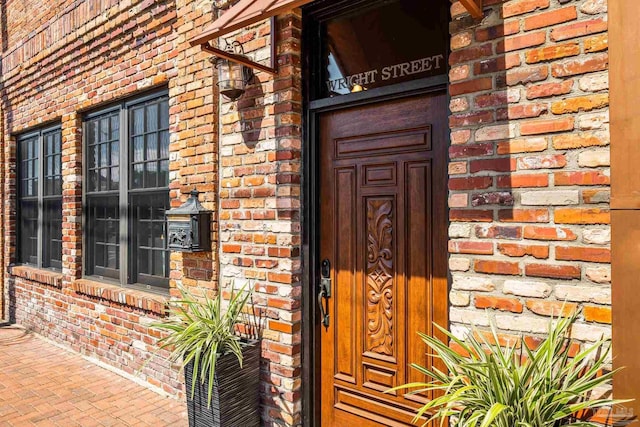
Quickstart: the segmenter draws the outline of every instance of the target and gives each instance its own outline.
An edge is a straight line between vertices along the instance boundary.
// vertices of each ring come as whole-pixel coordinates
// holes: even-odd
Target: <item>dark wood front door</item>
[[[321,395],[321,426],[349,426],[408,425],[413,417],[415,408],[429,396],[408,395],[403,392],[382,393],[390,388],[404,383],[424,380],[409,364],[429,365],[432,361],[416,332],[433,333],[432,321],[447,326],[447,253],[446,242],[447,220],[446,176],[447,153],[447,102],[445,93],[435,93],[327,113],[320,116],[320,186],[321,226],[320,259],[330,261],[331,297],[322,302],[328,307],[328,327],[320,325]]]

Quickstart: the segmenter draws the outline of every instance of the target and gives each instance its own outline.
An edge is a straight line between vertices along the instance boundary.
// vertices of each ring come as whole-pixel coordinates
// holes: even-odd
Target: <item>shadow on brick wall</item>
[[[276,77],[263,73],[257,74],[245,93],[234,105],[224,102],[221,108],[221,208],[220,232],[229,240],[221,242],[221,285],[239,278],[255,284],[254,302],[264,324],[261,364],[262,392],[262,414],[265,424],[296,424],[299,414],[294,408],[299,399],[299,389],[290,390],[301,374],[298,364],[299,345],[295,341],[299,330],[300,298],[299,243],[301,118],[299,39],[300,19],[292,14],[279,18],[274,29],[268,20],[238,36],[247,54],[259,61],[272,55],[269,37],[271,30],[279,31],[277,54],[279,73]]]
[[[536,170],[552,167],[553,156],[539,156],[540,152],[547,150],[548,141],[546,137],[537,137],[534,128],[538,119],[543,119],[547,112],[547,104],[536,102],[527,88],[548,78],[548,64],[538,65],[522,49],[541,45],[547,39],[536,33],[520,33],[520,19],[503,20],[503,3],[492,0],[481,21],[475,21],[467,15],[453,20],[451,25],[450,86],[451,101],[450,194],[451,222],[472,223],[468,241],[454,239],[449,242],[450,253],[473,255],[468,271],[483,274],[519,276],[523,274],[525,266],[522,260],[530,255],[536,258],[549,249],[522,244],[524,224],[549,221],[549,209],[530,206],[523,208],[522,190],[548,186],[549,172],[537,173]],[[479,298],[475,298],[476,308],[499,308],[495,307],[479,307]],[[467,236],[452,234],[451,239]]]
[[[594,302],[595,284],[610,283],[609,191],[607,40],[606,2],[553,0],[537,2],[522,1],[485,0],[484,18],[475,22],[461,8],[451,23],[450,87],[451,99],[451,129],[449,199],[451,225],[449,247],[452,276],[451,321],[455,325],[486,324],[486,314],[476,309],[492,309],[499,329],[516,333],[542,332],[544,328],[531,326],[559,309],[563,299],[575,302]],[[606,295],[597,303],[609,304]],[[599,326],[590,324],[592,331]]]

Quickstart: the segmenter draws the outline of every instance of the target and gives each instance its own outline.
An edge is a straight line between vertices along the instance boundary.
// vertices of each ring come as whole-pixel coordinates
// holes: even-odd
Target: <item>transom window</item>
[[[60,127],[54,127],[19,136],[17,140],[18,176],[18,262],[33,265],[40,268],[50,268],[58,270],[62,269],[62,144]]]
[[[169,253],[167,249],[165,211],[169,209],[169,107],[166,92],[134,100],[87,116],[85,121],[86,173],[87,178],[85,199],[86,261],[85,274],[117,281],[122,284],[152,290],[168,288],[169,262]]]
[[[448,35],[449,9],[446,2],[403,0],[353,0],[326,7],[327,12],[320,12],[315,20],[319,26],[316,33],[319,37],[320,51],[318,74],[321,80],[316,82],[310,95],[314,99],[333,97],[420,79],[444,75],[448,72],[447,61]]]

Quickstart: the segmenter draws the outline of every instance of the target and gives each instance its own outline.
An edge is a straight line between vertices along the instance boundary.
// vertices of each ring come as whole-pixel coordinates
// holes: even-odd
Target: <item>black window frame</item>
[[[59,272],[62,271],[62,227],[63,177],[62,158],[63,146],[61,124],[56,124],[20,134],[15,137],[16,145],[16,174],[17,178],[16,193],[16,230],[17,240],[16,263]],[[30,220],[35,223],[35,238],[31,234],[30,239],[35,241],[35,254],[30,254],[27,260],[25,256],[23,242],[27,234],[25,228],[26,210],[22,203],[35,204],[36,216]],[[25,158],[23,151],[23,143],[36,140],[37,146],[34,157]],[[29,180],[37,182],[34,194],[27,195],[23,194],[24,182]],[[23,179],[24,162],[31,162],[35,174]],[[52,162],[53,171],[47,167],[49,158]],[[48,182],[50,177],[58,180],[57,184]],[[56,214],[50,216],[51,207]],[[56,171],[56,166],[53,162],[58,162]],[[34,159],[38,164],[33,165]],[[52,145],[44,143],[50,141]],[[48,150],[50,146],[52,151]]]
[[[166,240],[167,226],[164,211],[170,208],[169,189],[169,132],[168,91],[165,89],[128,99],[97,111],[85,114],[83,118],[83,254],[83,275],[88,278],[95,279],[124,287],[138,289],[154,293],[167,294],[169,289],[169,264],[170,253]],[[105,117],[118,117],[118,141],[118,164],[114,166],[113,157],[113,146],[109,146],[106,150],[111,161],[108,165],[96,165],[97,160],[90,161],[90,149],[107,141],[90,141],[89,130],[90,123]],[[157,105],[156,151],[157,159],[149,161],[147,157],[147,134],[155,132],[152,130],[147,133],[147,110],[144,110],[144,160],[135,162],[133,137],[134,133],[132,116],[135,110],[153,104]],[[166,186],[147,188],[132,188],[134,164],[155,162],[159,171],[162,162],[166,162]],[[117,218],[110,218],[106,213],[103,223],[118,222],[117,242],[109,241],[106,231],[103,240],[98,243],[96,237],[97,227],[93,228],[91,210],[101,208],[117,208]],[[140,222],[149,222],[153,226],[161,222],[162,234],[159,238],[164,247],[142,245],[138,233],[142,227]],[[96,245],[117,246],[118,268],[100,267],[93,264],[97,253]],[[164,274],[159,276],[141,272],[140,261],[143,251],[150,253],[152,258],[156,251],[164,255],[161,266]],[[137,217],[141,209],[137,202],[144,197],[162,206],[148,207],[156,218],[142,219]],[[100,169],[109,169],[109,172],[101,175],[110,177],[106,181],[106,190],[101,192]],[[166,157],[161,157],[161,133],[166,133]],[[96,203],[100,198],[117,198],[117,204]],[[115,187],[111,181],[113,167],[118,169],[117,176],[119,181]],[[161,117],[160,103],[166,103],[166,117]],[[99,171],[95,175],[97,184],[92,184],[91,175],[93,171]],[[110,120],[109,133],[113,132],[113,124]],[[103,252],[104,261],[109,257]],[[162,179],[156,177],[156,184]],[[99,147],[98,152],[104,153]],[[112,216],[116,213],[111,211]]]

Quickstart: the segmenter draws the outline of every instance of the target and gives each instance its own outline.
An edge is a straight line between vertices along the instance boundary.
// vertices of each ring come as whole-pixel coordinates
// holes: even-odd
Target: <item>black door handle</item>
[[[331,279],[330,277],[331,273],[330,262],[326,259],[321,262],[321,276],[318,295],[318,303],[322,319],[322,323],[327,329],[330,323],[329,308],[329,299],[331,296]]]

